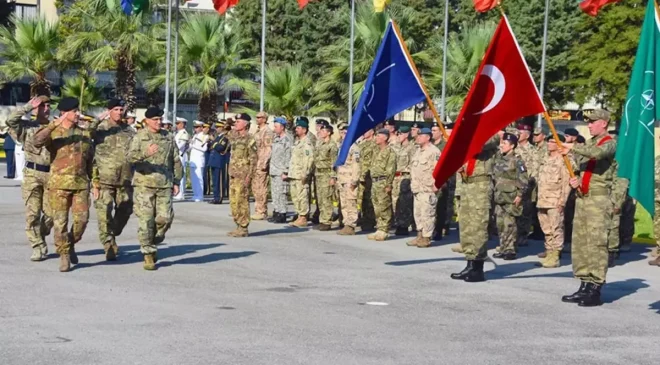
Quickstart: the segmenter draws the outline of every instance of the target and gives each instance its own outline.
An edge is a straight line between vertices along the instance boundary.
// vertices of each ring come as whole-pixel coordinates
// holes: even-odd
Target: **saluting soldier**
[[[411,173],[411,186],[414,198],[414,217],[418,230],[417,237],[412,241],[407,243],[408,246],[427,247],[431,246],[431,238],[435,227],[437,196],[438,189],[435,185],[435,181],[433,177],[433,172],[441,151],[431,142],[432,131],[427,128],[422,128],[417,137],[417,145],[420,147],[415,149],[410,169]]]
[[[257,146],[255,140],[249,133],[249,123],[251,119],[249,115],[242,113],[236,116],[236,121],[234,125],[234,131],[228,135],[231,146],[232,152],[229,164],[230,186],[230,203],[232,216],[237,226],[235,230],[228,233],[228,236],[237,237],[247,237],[250,220],[249,197],[249,187],[256,168],[257,158]]]
[[[49,123],[50,107],[50,99],[44,95],[32,99],[25,105],[16,109],[9,117],[5,124],[10,128],[9,135],[23,145],[26,160],[21,187],[22,195],[25,205],[26,224],[25,228],[27,237],[32,249],[32,254],[30,258],[33,261],[41,261],[47,259],[48,249],[45,239],[50,233],[53,223],[48,195],[48,183],[51,159],[49,149],[45,148],[37,148],[34,144],[34,136],[41,128]],[[35,119],[26,121],[21,118],[28,113],[32,113]]]
[[[274,133],[269,170],[271,185],[271,195],[274,207],[271,223],[286,223],[287,209],[287,192],[289,185],[287,178],[289,170],[289,164],[291,160],[292,147],[293,143],[292,138],[286,129],[287,121],[284,117],[275,117],[273,127]]]
[[[337,145],[331,138],[333,131],[333,127],[328,124],[323,124],[319,130],[318,141],[315,151],[314,150],[315,179],[317,195],[317,204],[319,208],[319,231],[326,231],[330,230],[332,222],[333,204],[332,200],[336,184],[336,176],[333,169],[338,153],[338,149]]]
[[[376,233],[368,235],[368,239],[379,241],[385,241],[389,236],[389,230],[392,217],[392,199],[391,194],[394,177],[396,170],[396,162],[397,156],[387,143],[389,138],[389,131],[383,128],[379,130],[375,138],[376,150],[369,168],[372,184],[372,193],[373,205],[376,218]]]
[[[353,143],[350,148],[345,163],[336,169],[337,181],[340,199],[340,205],[342,220],[344,227],[336,233],[339,235],[354,235],[357,223],[358,213],[357,207],[358,199],[358,190],[361,173],[360,172],[360,147],[357,143]],[[343,123],[338,126],[340,133],[340,144],[344,140],[347,133],[348,124]]]
[[[222,179],[226,165],[227,152],[228,152],[230,146],[228,137],[226,136],[225,125],[223,122],[216,122],[216,128],[217,134],[210,143],[210,155],[208,165],[210,166],[213,189],[213,200],[208,203],[214,205],[221,204],[224,197],[221,193],[223,183]]]
[[[186,169],[188,161],[188,154],[190,146],[190,136],[186,129],[187,119],[180,117],[176,117],[176,131],[174,137],[175,142],[179,151],[179,156],[182,166],[182,177],[179,183],[179,193],[174,198],[174,200],[182,200],[185,198],[186,182]]]
[[[164,241],[166,233],[171,226],[174,215],[172,204],[172,197],[177,195],[182,174],[182,167],[179,155],[179,150],[172,137],[165,130],[161,130],[161,121],[164,111],[155,106],[147,109],[145,113],[145,126],[132,140],[128,154],[128,158],[134,168],[133,184],[134,190],[134,210],[138,219],[138,238],[140,245],[140,250],[144,258],[143,269],[152,271],[156,269],[157,257],[157,245]]]
[[[407,236],[409,233],[409,227],[412,223],[413,219],[413,194],[411,188],[411,175],[410,171],[411,159],[417,148],[416,142],[409,140],[410,127],[402,126],[394,137],[398,142],[392,147],[396,154],[396,170],[393,182],[392,198],[394,217],[394,224],[396,228],[395,234],[398,236]],[[389,140],[392,140],[392,135]]]
[[[60,116],[48,125],[37,132],[33,140],[35,148],[48,148],[51,157],[50,174],[48,182],[51,209],[54,226],[55,244],[57,252],[60,256],[60,262],[59,271],[68,272],[72,263],[77,265],[78,259],[75,250],[75,244],[81,240],[87,225],[89,217],[89,188],[94,150],[91,135],[92,131],[81,128],[78,124],[79,113],[78,109],[79,103],[77,99],[69,97],[61,98],[59,105]],[[73,219],[71,230],[68,229],[70,211]]]
[[[257,148],[257,164],[252,182],[252,191],[255,201],[254,210],[255,212],[250,219],[257,220],[261,220],[266,219],[268,215],[267,208],[267,195],[268,185],[269,165],[271,154],[273,136],[273,132],[267,124],[268,115],[262,111],[256,114],[257,126],[257,130],[253,136],[256,142]]]
[[[296,122],[295,133],[297,137],[292,149],[290,162],[288,172],[284,175],[289,182],[291,191],[291,198],[298,217],[291,223],[291,226],[302,228],[307,227],[307,219],[310,209],[309,192],[314,159],[314,145],[310,139],[308,131],[309,126],[306,118],[299,117]]]

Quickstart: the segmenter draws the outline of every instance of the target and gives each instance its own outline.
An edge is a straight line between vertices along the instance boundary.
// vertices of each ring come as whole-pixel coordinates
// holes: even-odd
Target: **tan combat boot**
[[[659,247],[655,247],[651,252],[650,257],[654,257],[653,258],[660,256],[660,249]]]
[[[430,238],[426,237],[421,237],[417,243],[417,247],[422,248],[426,248],[431,246],[431,242]]]
[[[244,237],[248,237],[248,229],[245,227],[238,227],[236,231],[237,231],[235,236],[233,237],[239,237],[237,238]]]
[[[374,235],[373,240],[378,241],[386,241],[389,236],[390,235],[386,232],[380,231],[379,229]]]
[[[47,258],[48,250],[47,245],[43,244],[35,247],[33,249],[32,256],[31,254],[30,260],[36,262],[45,260]]]
[[[408,246],[414,247],[418,245],[418,243],[422,237],[422,233],[420,232],[418,232],[416,238],[411,241],[410,241],[405,244]]]
[[[250,216],[251,220],[264,220],[266,217],[262,214],[258,213],[254,213],[251,217]]]
[[[354,227],[348,226],[344,226],[341,230],[336,233],[339,235],[343,235],[341,236],[348,235],[355,235],[355,231]]]
[[[541,260],[541,266],[544,268],[556,268],[560,267],[559,253],[561,252],[557,251],[549,251],[545,259]]]
[[[461,245],[459,244],[454,246],[451,248],[451,252],[452,251],[456,253],[463,253],[463,249]]]
[[[294,222],[290,224],[290,226],[300,228],[306,228],[308,223],[307,222],[307,218],[304,216],[299,216]]]
[[[144,260],[143,269],[149,271],[157,270],[156,269],[156,265],[155,263],[153,254],[144,254]]]
[[[367,235],[367,238],[370,240],[375,240],[376,233],[374,233]]]
[[[62,272],[69,272],[71,267],[71,263],[69,254],[61,254],[60,257],[60,262],[59,271]]]
[[[660,266],[660,256],[658,256],[653,259],[649,261],[648,262],[649,265],[654,266]]]

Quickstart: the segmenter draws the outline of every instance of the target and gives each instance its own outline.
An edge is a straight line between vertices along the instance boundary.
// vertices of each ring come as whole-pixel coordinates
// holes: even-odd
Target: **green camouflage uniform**
[[[413,194],[411,188],[411,181],[410,170],[411,160],[413,155],[417,149],[416,145],[412,142],[406,142],[406,144],[389,144],[396,154],[396,173],[393,181],[392,194],[392,198],[394,217],[394,225],[399,228],[407,230],[413,221]]]
[[[608,232],[608,252],[613,253],[618,253],[620,246],[620,225],[622,214],[622,210],[626,199],[629,182],[626,178],[618,177],[618,164],[615,160],[613,163],[614,175],[611,197],[612,211],[612,216]]]
[[[50,207],[53,219],[55,244],[57,253],[61,255],[68,255],[72,245],[80,241],[86,228],[89,217],[89,186],[92,170],[92,163],[94,152],[90,130],[83,129],[77,125],[73,125],[69,130],[51,123],[37,132],[33,139],[35,149],[44,147],[49,150],[51,158],[48,186],[50,198]],[[73,221],[70,232],[68,228],[70,210],[72,215]]]
[[[34,110],[30,104],[26,105],[15,110],[9,117],[6,123],[10,130],[10,134],[14,140],[22,144],[26,159],[26,166],[23,173],[23,180],[21,185],[22,197],[25,203],[26,224],[25,229],[28,240],[33,248],[41,247],[44,252],[46,248],[45,237],[49,235],[53,225],[47,188],[50,166],[50,153],[48,149],[43,147],[37,148],[34,144],[34,136],[42,126],[36,121],[22,121],[22,116]]]
[[[517,249],[518,235],[518,223],[517,221],[523,212],[522,200],[519,205],[515,205],[514,201],[516,197],[523,198],[527,192],[529,185],[529,180],[527,170],[523,161],[514,151],[510,151],[506,154],[497,154],[494,160],[493,171],[494,191],[493,198],[495,205],[495,211],[500,242],[500,253],[515,253]]]
[[[360,204],[361,220],[361,227],[364,228],[370,229],[376,226],[376,221],[373,203],[372,200],[372,180],[370,172],[370,166],[374,157],[377,148],[374,139],[362,141],[359,146],[361,152],[360,167],[361,172],[360,185],[358,193],[358,203]]]
[[[319,209],[319,224],[331,225],[332,221],[333,205],[333,198],[335,191],[335,186],[330,185],[330,179],[336,178],[333,166],[336,160],[338,153],[338,148],[336,143],[330,139],[326,141],[319,139],[314,153],[315,177],[317,196],[317,202]]]
[[[94,134],[95,152],[92,179],[93,187],[99,189],[99,197],[95,201],[100,241],[107,251],[111,247],[116,250],[115,238],[121,234],[133,210],[132,197],[133,193],[131,184],[132,176],[131,165],[127,158],[126,153],[136,132],[125,123],[114,124],[107,120],[100,123]]]
[[[167,132],[163,130],[153,133],[147,128],[143,128],[133,137],[128,154],[128,159],[134,168],[134,172],[132,184],[134,188],[133,203],[133,209],[138,219],[138,238],[141,248],[141,252],[146,255],[155,254],[157,251],[156,244],[163,241],[166,233],[173,221],[172,192],[173,185],[178,184],[183,172],[178,149],[173,139]],[[158,144],[158,150],[153,156],[147,156],[148,150],[151,144]]]
[[[523,162],[527,171],[529,180],[529,188],[525,189],[525,193],[522,197],[522,213],[517,220],[517,245],[524,245],[529,235],[535,213],[536,195],[533,200],[532,194],[537,194],[538,190],[536,186],[537,182],[540,162],[547,158],[547,155],[543,155],[537,154],[533,145],[529,143],[520,144],[515,148],[515,153]]]
[[[377,230],[386,234],[388,233],[392,217],[392,201],[391,192],[386,191],[387,186],[391,188],[396,170],[396,161],[397,157],[394,151],[386,145],[383,149],[376,145],[372,161],[370,165],[370,174],[372,182],[372,193],[373,205],[376,218],[376,224]]]
[[[584,146],[575,145],[572,150],[583,174],[581,182],[584,178],[589,160],[593,158],[595,163],[587,193],[582,192],[582,182],[576,193],[576,202],[572,246],[572,255],[574,276],[583,282],[601,285],[605,282],[608,265],[608,231],[611,223],[612,209],[611,194],[615,176],[614,156],[616,151],[616,140],[612,139],[597,147],[598,142],[607,136],[592,137]]]
[[[246,132],[243,136],[238,132],[234,131],[227,134],[231,144],[231,155],[229,163],[229,172],[230,180],[229,184],[230,192],[230,201],[231,211],[234,221],[239,228],[245,229],[249,226],[250,220],[249,195],[249,186],[246,182],[247,178],[251,180],[256,169],[257,161],[257,145],[253,136]]]

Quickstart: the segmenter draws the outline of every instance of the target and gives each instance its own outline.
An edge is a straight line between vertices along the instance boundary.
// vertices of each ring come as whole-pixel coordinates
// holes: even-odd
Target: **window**
[[[17,17],[23,19],[27,19],[37,17],[37,6],[35,5],[28,5],[16,4],[15,7],[15,13]]]

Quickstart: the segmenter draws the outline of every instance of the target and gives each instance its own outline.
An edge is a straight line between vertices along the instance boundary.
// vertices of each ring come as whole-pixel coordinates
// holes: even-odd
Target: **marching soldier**
[[[49,208],[48,185],[50,166],[50,151],[46,148],[37,148],[34,144],[34,134],[49,122],[50,108],[50,99],[45,96],[40,96],[30,100],[25,106],[17,108],[9,117],[6,122],[10,130],[9,134],[23,145],[26,157],[26,161],[21,188],[26,211],[26,235],[33,250],[30,260],[35,261],[41,261],[47,259],[48,249],[45,238],[49,235],[53,225],[52,215]],[[33,113],[37,120],[23,121],[22,116],[28,113]]]
[[[600,297],[602,287],[605,282],[608,265],[607,234],[612,212],[612,206],[610,194],[615,176],[614,165],[614,158],[617,143],[607,132],[610,116],[609,112],[597,108],[593,113],[586,117],[590,133],[592,137],[586,145],[582,146],[565,144],[561,154],[567,155],[571,150],[579,161],[580,169],[583,173],[581,179],[575,178],[570,179],[570,184],[574,189],[578,189],[575,214],[575,222],[573,234],[572,256],[574,276],[581,281],[580,288],[574,294],[561,297],[564,302],[577,303],[581,306],[597,306],[602,304]]]
[[[436,189],[433,173],[435,166],[440,155],[440,151],[434,144],[430,142],[432,133],[430,129],[426,128],[422,128],[419,133],[417,139],[417,143],[420,147],[415,149],[410,169],[411,173],[411,186],[415,202],[414,205],[415,212],[414,217],[418,231],[417,237],[412,241],[407,243],[408,246],[427,247],[431,245],[431,237],[435,227],[437,196],[438,187]]]
[[[317,197],[317,202],[319,209],[319,231],[326,231],[330,230],[332,222],[333,204],[332,200],[334,193],[336,182],[336,177],[333,168],[335,162],[338,154],[338,149],[337,145],[331,138],[333,131],[333,127],[328,124],[324,124],[319,130],[317,146],[314,152],[315,178]]]
[[[398,236],[407,236],[409,233],[409,228],[413,219],[413,194],[411,190],[411,178],[410,171],[411,159],[417,148],[415,142],[409,141],[409,135],[410,129],[406,126],[402,126],[395,137],[397,140],[394,150],[396,154],[396,170],[393,182],[392,198],[394,217],[394,222],[396,229],[395,234]]]
[[[314,145],[309,137],[308,126],[308,121],[304,117],[299,117],[296,122],[295,132],[297,137],[292,150],[288,173],[284,174],[290,185],[291,193],[291,197],[297,216],[296,220],[290,224],[294,227],[303,228],[307,226],[307,217],[310,210],[309,191],[314,159]]]
[[[64,96],[59,103],[60,116],[47,126],[41,129],[34,135],[33,142],[34,147],[38,149],[44,147],[49,150],[51,158],[50,175],[48,182],[50,205],[54,226],[55,244],[57,252],[60,256],[59,272],[68,272],[72,263],[77,265],[78,261],[74,246],[82,237],[89,219],[89,184],[92,171],[93,149],[91,131],[83,129],[78,126],[79,113],[78,109],[79,103],[77,99]],[[72,214],[73,222],[70,232],[68,226],[70,211]]]
[[[370,171],[371,164],[377,149],[377,146],[374,140],[374,131],[371,129],[366,131],[362,137],[363,138],[359,146],[360,150],[360,168],[361,174],[360,183],[361,185],[358,194],[358,202],[360,202],[361,208],[361,229],[364,231],[372,231],[376,225],[376,221],[373,203],[372,200],[372,179]]]
[[[256,116],[258,130],[253,136],[256,142],[258,159],[256,168],[252,182],[252,191],[255,201],[255,214],[250,218],[254,220],[261,220],[266,219],[268,215],[267,210],[267,192],[268,186],[269,164],[271,156],[273,133],[267,124],[268,116],[265,112],[261,111]]]
[[[358,216],[357,210],[358,194],[358,189],[360,182],[360,146],[355,142],[350,148],[345,164],[337,167],[337,183],[340,196],[340,204],[344,227],[336,233],[339,235],[354,235]],[[338,126],[340,133],[340,142],[344,140],[347,133],[348,124],[343,123]]]
[[[175,142],[179,151],[179,156],[182,166],[182,178],[178,185],[179,187],[179,193],[174,198],[174,200],[182,200],[185,198],[186,182],[186,169],[188,161],[188,153],[190,145],[190,136],[186,129],[187,119],[178,117],[176,119],[176,131],[174,137]]]
[[[221,196],[221,191],[223,182],[221,182],[226,164],[227,153],[229,149],[229,140],[226,135],[225,126],[223,122],[216,122],[216,128],[217,134],[210,144],[210,155],[208,165],[210,165],[213,190],[213,200],[208,203],[215,205],[222,203],[224,196]]]
[[[195,202],[199,202],[203,201],[204,195],[204,187],[205,159],[206,159],[205,154],[208,148],[209,139],[208,134],[204,133],[204,129],[206,124],[197,120],[193,122],[195,132],[190,145],[191,150],[189,164],[190,162],[191,183],[193,191],[193,199]]]
[[[138,238],[140,245],[140,250],[144,257],[143,269],[148,270],[155,270],[157,261],[157,245],[164,241],[166,232],[170,228],[173,219],[172,196],[178,194],[182,173],[182,167],[179,155],[179,149],[167,132],[161,129],[161,119],[164,111],[157,107],[149,107],[145,113],[145,126],[132,140],[128,154],[128,158],[135,170],[133,178],[134,196],[134,210],[138,219]]]
[[[518,144],[515,149],[515,153],[523,162],[528,172],[529,182],[529,186],[522,200],[522,213],[517,220],[517,247],[527,246],[527,241],[533,221],[532,217],[535,211],[534,204],[536,199],[532,195],[537,188],[536,180],[538,173],[538,162],[543,160],[537,159],[536,150],[529,140],[532,132],[532,127],[527,124],[521,123],[517,125],[518,139]],[[547,159],[547,156],[542,157]]]
[[[115,238],[121,234],[133,211],[133,193],[131,184],[132,176],[131,165],[124,152],[128,150],[135,132],[122,120],[122,114],[124,110],[124,100],[112,99],[108,102],[107,107],[109,118],[101,122],[94,134],[94,144],[95,150],[92,179],[92,193],[97,214],[99,234],[99,239],[104,248],[106,260],[113,261],[117,258],[119,251]]]
[[[392,199],[391,194],[394,177],[396,170],[396,161],[397,157],[393,150],[388,146],[389,132],[387,129],[380,129],[375,138],[376,149],[371,163],[369,168],[372,184],[372,195],[374,211],[376,216],[377,233],[368,235],[368,239],[379,241],[383,241],[387,239],[389,235],[389,229],[392,217]]]
[[[287,123],[286,119],[282,117],[275,117],[273,126],[274,132],[269,170],[271,185],[271,195],[274,207],[271,223],[286,223],[287,209],[287,192],[289,184],[286,178],[288,174],[291,157],[293,141],[286,129]]]
[[[249,195],[248,190],[256,168],[257,158],[257,146],[255,140],[249,133],[249,123],[251,119],[249,115],[242,113],[236,116],[233,132],[229,134],[229,141],[231,145],[232,153],[229,164],[230,186],[230,203],[232,216],[237,226],[235,230],[228,233],[228,236],[235,237],[247,237],[250,219],[249,208]]]

